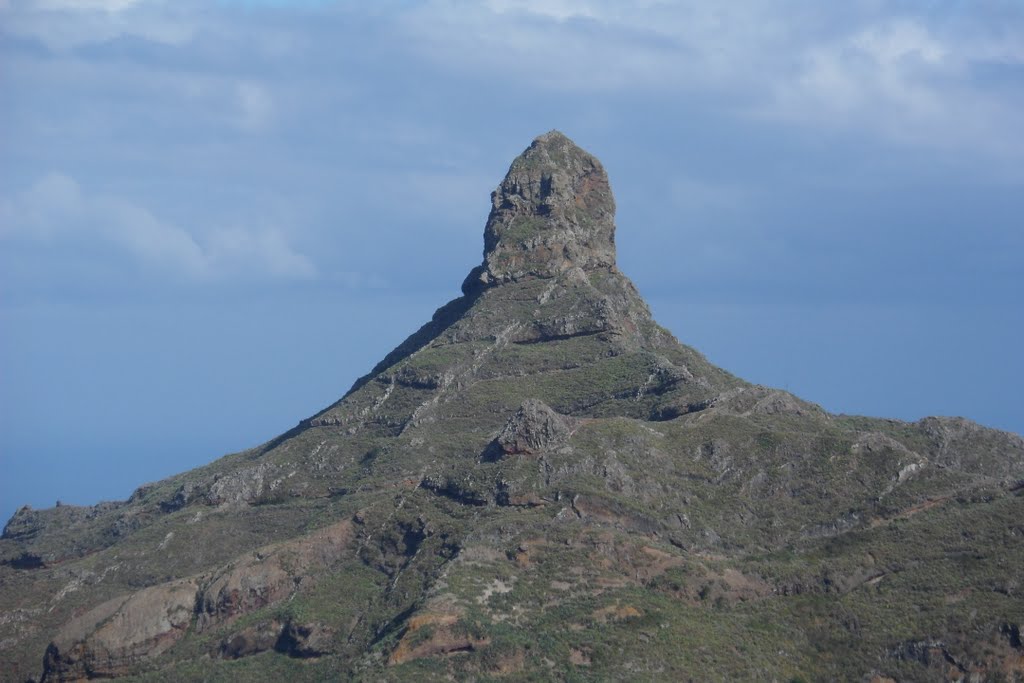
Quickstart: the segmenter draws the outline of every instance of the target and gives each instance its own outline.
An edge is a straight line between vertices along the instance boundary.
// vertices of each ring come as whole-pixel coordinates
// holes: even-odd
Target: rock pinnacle
[[[462,286],[467,294],[482,288],[531,277],[548,278],[573,268],[586,270],[615,268],[614,223],[615,206],[607,175],[600,162],[559,131],[552,131],[536,138],[528,148],[513,161],[505,178],[492,194],[492,207],[484,232],[484,261],[472,271]]]

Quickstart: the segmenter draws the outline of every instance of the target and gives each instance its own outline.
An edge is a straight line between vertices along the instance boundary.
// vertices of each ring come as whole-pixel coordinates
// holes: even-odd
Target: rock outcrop
[[[353,524],[346,520],[292,541],[261,548],[208,575],[195,576],[150,587],[105,602],[68,622],[46,649],[42,681],[59,681],[124,676],[165,652],[194,627],[198,633],[229,624],[240,617],[283,600],[314,583],[319,576],[339,562],[353,538]],[[274,623],[252,626],[226,638],[219,651],[222,656],[234,658],[274,648],[302,657],[315,656],[326,639],[327,628],[319,624]]]
[[[553,450],[567,443],[571,434],[569,419],[557,413],[541,401],[533,399],[524,402],[495,439],[495,444],[502,454],[511,455],[519,454],[532,455]]]
[[[128,674],[139,663],[162,654],[184,636],[193,619],[197,581],[189,579],[147,588],[124,598],[116,598],[103,603],[66,624],[47,648],[44,661],[43,681],[59,681],[92,678],[110,678]]]
[[[261,548],[247,556],[237,559],[212,576],[199,594],[196,603],[196,627],[199,632],[230,621],[240,616],[289,597],[306,582],[311,583],[321,571],[325,571],[338,562],[354,535],[352,522],[342,521],[302,538],[275,546]]]
[[[526,277],[552,277],[576,267],[586,270],[615,268],[614,221],[615,205],[606,172],[598,160],[577,146],[559,131],[552,131],[537,138],[529,148],[514,161],[506,177],[492,195],[492,208],[484,232],[484,263],[469,274],[462,288],[468,293],[492,285],[519,280]]]

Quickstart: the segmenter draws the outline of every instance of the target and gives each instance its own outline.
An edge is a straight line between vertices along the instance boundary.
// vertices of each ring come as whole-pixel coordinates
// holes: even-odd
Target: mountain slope
[[[4,680],[134,676],[141,680],[404,679],[793,679],[957,680],[972,675],[1023,679],[1022,616],[1024,441],[958,418],[930,418],[914,423],[834,415],[782,391],[749,384],[710,364],[656,324],[634,286],[615,266],[614,202],[602,164],[556,131],[541,136],[516,160],[492,197],[482,263],[465,278],[462,297],[447,304],[336,403],[269,443],[139,490],[126,502],[17,512],[0,538],[0,659]]]

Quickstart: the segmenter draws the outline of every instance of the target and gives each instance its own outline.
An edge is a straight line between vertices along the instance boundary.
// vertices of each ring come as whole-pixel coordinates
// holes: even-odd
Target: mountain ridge
[[[462,296],[446,304],[334,403],[264,445],[139,489],[126,502],[15,513],[0,538],[0,660],[10,657],[14,680],[127,676],[147,680],[255,677],[477,678],[744,677],[907,679],[1023,674],[1020,583],[1008,566],[1021,566],[1020,494],[1024,485],[1024,440],[959,418],[929,418],[913,423],[832,414],[785,391],[749,384],[714,365],[661,327],[615,260],[614,199],[601,162],[555,130],[539,137],[517,158],[491,198],[482,262],[464,280]],[[916,625],[907,617],[929,607]],[[973,611],[970,628],[955,626]],[[953,567],[957,577],[935,577]]]

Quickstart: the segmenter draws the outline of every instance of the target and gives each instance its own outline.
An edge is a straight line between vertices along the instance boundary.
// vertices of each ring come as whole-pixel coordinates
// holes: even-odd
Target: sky
[[[719,365],[751,381],[787,389],[832,411],[915,420],[927,415],[959,415],[1002,429],[1023,433],[1024,239],[1024,4],[1017,0],[737,0],[730,2],[636,0],[326,1],[0,0],[0,518],[20,507],[125,499],[136,487],[264,442],[327,405],[448,300],[480,257],[490,195],[516,155],[541,133],[558,128],[604,162],[617,198],[619,267],[635,282],[661,324]]]

